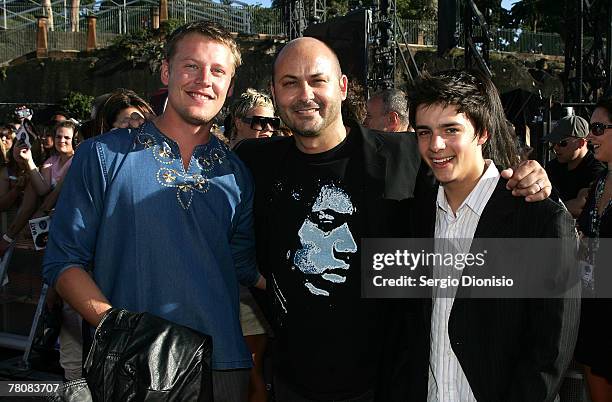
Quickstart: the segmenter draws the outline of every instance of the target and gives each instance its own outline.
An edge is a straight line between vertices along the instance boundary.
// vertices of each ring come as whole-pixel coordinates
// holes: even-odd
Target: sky
[[[270,7],[271,3],[271,0],[241,0],[241,1],[250,5],[260,5],[264,7]],[[503,0],[506,1],[508,0]]]
[[[502,7],[509,10],[511,8],[512,4],[516,2],[516,0],[502,0]]]

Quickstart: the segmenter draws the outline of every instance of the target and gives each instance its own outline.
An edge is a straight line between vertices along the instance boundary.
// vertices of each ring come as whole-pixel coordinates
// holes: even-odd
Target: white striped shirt
[[[428,402],[469,402],[476,401],[464,372],[451,346],[448,331],[448,323],[454,300],[455,287],[450,294],[446,291],[446,297],[439,297],[444,290],[436,291],[432,300],[433,306],[431,321],[429,378],[428,385]],[[457,252],[464,253],[468,252],[481,215],[499,180],[500,174],[492,161],[486,160],[488,166],[484,174],[474,188],[454,214],[448,203],[442,186],[438,188],[435,233],[435,239],[458,239],[455,241],[435,241],[435,253]],[[434,278],[445,278],[449,275],[453,278],[461,278],[462,271],[450,267],[436,266],[434,268]]]

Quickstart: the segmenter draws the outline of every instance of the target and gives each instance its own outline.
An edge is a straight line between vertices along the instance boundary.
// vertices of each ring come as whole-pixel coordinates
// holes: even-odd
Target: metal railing
[[[281,10],[265,8],[256,6],[234,6],[217,3],[207,0],[175,0],[169,2],[168,10],[170,18],[185,22],[203,19],[211,20],[219,23],[231,32],[246,33],[259,33],[275,35],[284,35],[284,27]],[[98,17],[98,30],[104,32],[113,32],[119,34],[130,33],[150,26],[151,20],[151,10],[158,7],[158,3],[154,1],[144,1],[150,5],[142,6],[143,1],[131,0],[124,3],[102,8],[94,4],[82,6],[79,12],[79,30],[86,29],[85,16],[94,15]],[[50,14],[40,6],[34,7],[30,5],[15,5],[9,4],[6,8],[8,17],[7,24],[7,29],[36,29],[36,16]],[[53,30],[70,31],[71,10],[63,0],[57,0],[52,3]]]
[[[555,33],[539,33],[531,32],[520,29],[506,29],[493,27],[490,31],[492,39],[491,50],[500,51],[554,55],[560,56],[564,55],[564,44],[560,35]],[[401,24],[403,29],[406,34],[408,42],[412,44],[420,44],[428,46],[437,46],[437,21],[402,20]],[[458,39],[459,46],[463,47],[463,37],[461,34]],[[479,28],[476,28],[474,34],[480,35]],[[463,29],[459,24],[459,33]],[[587,41],[591,38],[585,38],[585,46]]]
[[[36,31],[28,29],[22,29],[18,30],[14,30],[0,31],[0,63],[8,61],[34,51],[36,50]]]
[[[409,44],[421,44],[427,46],[437,46],[437,21],[425,20],[414,20],[400,19],[401,27]]]
[[[73,32],[55,31],[53,32],[48,32],[48,51],[62,50],[66,50],[85,51],[87,42],[87,32]]]
[[[109,45],[116,35],[136,32],[152,25],[152,9],[157,7],[157,2],[152,0],[149,6],[129,5],[138,0],[130,0],[124,5],[101,8],[91,5],[80,8],[79,32],[74,33],[70,32],[70,10],[65,8],[63,0],[57,0],[52,3],[54,31],[49,33],[50,50],[85,50],[87,23],[86,15],[97,15],[97,29],[98,45],[102,47]],[[184,22],[205,19],[216,21],[231,31],[238,33],[284,35],[284,26],[282,19],[281,10],[247,6],[238,7],[216,3],[206,0],[175,0],[169,2],[169,17]],[[551,33],[535,33],[517,29],[501,29],[493,28],[491,32],[492,39],[491,50],[552,55],[564,55],[564,45],[559,35]],[[35,35],[36,23],[28,19],[41,14],[42,7],[21,6],[8,5],[7,8],[11,7],[9,14],[14,16],[13,25],[21,27],[4,31],[0,30],[0,64],[35,50]],[[437,46],[437,22],[420,20],[400,20],[403,29],[409,44],[420,44],[428,46]],[[462,46],[463,39],[460,34],[458,46]],[[585,46],[590,38],[585,38]]]
[[[216,21],[232,32],[283,35],[285,29],[280,9],[269,9],[260,7],[227,5],[207,0],[171,0],[168,7],[169,17],[184,22],[205,19]],[[138,5],[134,5],[137,0],[130,0],[123,3],[115,3],[109,7],[100,8],[96,3],[81,7],[79,26],[80,31],[86,30],[86,15],[96,15],[98,19],[97,26],[98,32],[121,34],[132,33],[151,25],[151,10],[159,5],[156,0],[144,0],[148,5],[143,6],[143,0],[138,0]],[[552,33],[536,33],[518,29],[493,28],[490,33],[493,39],[491,50],[554,55],[564,55],[564,46],[560,35]],[[409,43],[437,46],[437,22],[422,20],[401,20],[401,24]],[[15,5],[11,2],[6,6],[11,27],[36,29],[35,16],[46,13],[41,6]],[[68,1],[56,0],[52,2],[52,10],[54,30],[70,31],[71,12]],[[463,39],[461,35],[458,39],[461,47]]]

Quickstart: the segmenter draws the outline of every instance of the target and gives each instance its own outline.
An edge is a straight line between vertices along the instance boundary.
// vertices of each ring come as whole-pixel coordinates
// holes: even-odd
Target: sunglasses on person
[[[268,125],[274,130],[279,130],[281,123],[280,118],[276,117],[253,116],[249,117],[242,117],[241,119],[244,123],[249,124],[251,129],[256,130],[262,130]]]
[[[612,125],[607,125],[602,123],[596,122],[598,123],[592,123],[589,125],[589,129],[591,133],[595,136],[599,136],[603,135],[606,129],[612,128]]]
[[[566,147],[569,143],[572,140],[568,139],[563,139],[565,140],[562,140],[557,143],[553,144],[554,145],[552,146],[557,145],[560,147]]]

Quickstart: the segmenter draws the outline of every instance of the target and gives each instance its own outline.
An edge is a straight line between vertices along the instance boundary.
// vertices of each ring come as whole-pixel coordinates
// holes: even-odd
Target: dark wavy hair
[[[410,102],[410,108],[409,117],[412,127],[416,127],[415,117],[417,109],[421,106],[429,106],[438,104],[457,107],[457,112],[465,114],[471,122],[475,129],[476,136],[481,136],[488,132],[489,137],[482,148],[484,158],[491,159],[498,165],[504,168],[514,166],[519,163],[518,143],[516,137],[507,122],[498,91],[490,79],[484,74],[478,71],[469,71],[449,70],[432,75],[425,73],[408,89],[408,98]]]
[[[95,130],[97,135],[110,131],[113,127],[113,124],[121,111],[130,107],[133,107],[141,111],[142,114],[146,116],[146,114],[155,115],[150,105],[137,94],[133,91],[128,89],[119,88],[112,92],[101,107],[96,116],[95,123]]]

